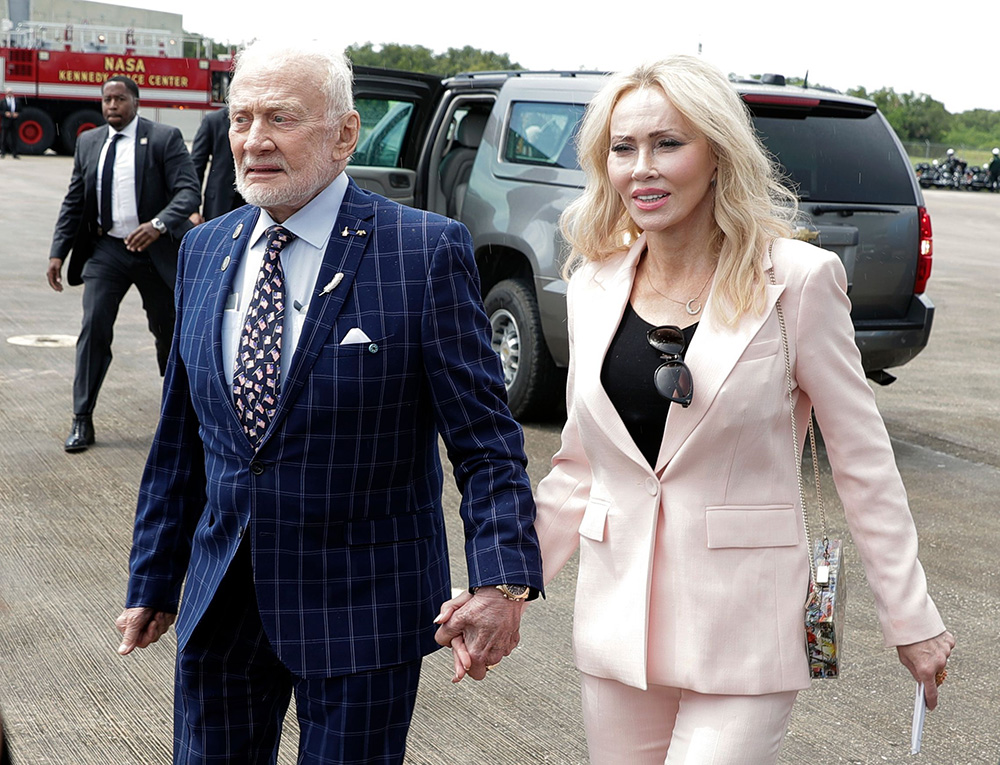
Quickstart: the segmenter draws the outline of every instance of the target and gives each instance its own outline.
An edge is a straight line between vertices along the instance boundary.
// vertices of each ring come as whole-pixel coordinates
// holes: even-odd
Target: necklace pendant
[[[703,306],[696,297],[686,302],[685,309],[688,315],[694,316],[698,315],[701,311]]]

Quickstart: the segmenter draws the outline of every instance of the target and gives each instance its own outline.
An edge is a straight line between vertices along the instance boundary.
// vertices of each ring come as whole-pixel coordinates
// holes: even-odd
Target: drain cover
[[[15,345],[37,347],[71,347],[76,345],[77,337],[70,335],[22,335],[7,338],[7,342]]]

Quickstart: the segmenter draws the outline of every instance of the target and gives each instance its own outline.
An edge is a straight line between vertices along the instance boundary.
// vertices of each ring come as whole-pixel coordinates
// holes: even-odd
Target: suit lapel
[[[137,210],[140,204],[146,155],[148,150],[148,123],[144,118],[137,117],[138,122],[137,127],[135,145],[134,167],[135,179],[135,197]],[[138,214],[142,223],[142,213]]]
[[[574,308],[581,315],[576,321],[574,341],[577,348],[587,345],[587,352],[578,351],[575,378],[577,389],[588,391],[584,398],[594,402],[595,414],[605,429],[608,437],[616,446],[639,464],[648,465],[646,461],[605,390],[601,380],[602,367],[612,340],[620,324],[631,293],[638,261],[645,248],[645,234],[636,240],[623,260],[615,265],[605,265],[592,276],[600,291],[593,301],[588,300],[585,305]]]
[[[673,403],[670,408],[664,436],[655,470],[659,474],[702,420],[749,343],[758,332],[773,310],[778,298],[784,290],[784,283],[766,284],[763,310],[758,314],[745,315],[735,326],[728,325],[713,309],[713,301],[716,285],[714,279],[702,316],[691,344],[685,355],[685,360],[692,373],[694,393],[691,405],[685,409]],[[772,267],[770,257],[766,253],[762,264],[765,272]]]
[[[360,190],[352,180],[349,184],[326,250],[288,375],[283,382],[278,407],[264,440],[269,439],[296,400],[325,344],[348,297],[362,259],[375,235],[374,229],[375,203],[370,195]]]
[[[226,303],[233,291],[233,284],[241,261],[248,247],[248,241],[259,216],[259,208],[249,206],[241,217],[232,221],[226,229],[220,230],[219,235],[223,237],[221,245],[203,256],[214,260],[208,267],[208,277],[214,281],[212,288],[213,295],[211,339],[213,378],[220,399],[227,401],[233,418],[237,418],[232,392],[233,370],[223,362],[223,320]]]
[[[100,190],[98,186],[98,170],[101,152],[104,143],[108,137],[108,126],[101,126],[91,137],[91,132],[83,135],[91,139],[80,150],[87,152],[84,156],[84,165],[87,169],[87,176],[85,182],[85,190],[87,209],[87,225],[96,229],[98,212],[100,204]]]

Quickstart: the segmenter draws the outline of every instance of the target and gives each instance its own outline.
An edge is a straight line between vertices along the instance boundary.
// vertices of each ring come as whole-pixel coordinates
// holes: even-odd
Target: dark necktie
[[[280,362],[284,312],[284,277],[279,253],[296,236],[282,226],[274,225],[266,230],[266,250],[256,282],[237,350],[233,386],[234,401],[238,416],[249,439],[255,444],[259,442],[273,418],[280,392]]]
[[[102,182],[100,207],[101,227],[105,234],[110,231],[113,226],[112,209],[112,192],[114,180],[114,167],[116,155],[116,143],[123,136],[117,132],[113,137],[106,153],[102,171]]]

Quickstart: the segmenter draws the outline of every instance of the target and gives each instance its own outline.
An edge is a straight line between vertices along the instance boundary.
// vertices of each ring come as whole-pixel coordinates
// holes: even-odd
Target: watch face
[[[497,587],[508,599],[517,600],[525,599],[529,591],[529,587],[525,585],[501,585]]]

